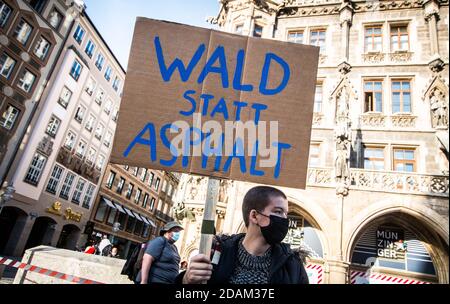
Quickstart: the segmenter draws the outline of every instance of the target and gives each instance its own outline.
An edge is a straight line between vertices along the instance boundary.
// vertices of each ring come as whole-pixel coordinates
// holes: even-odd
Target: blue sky
[[[134,27],[135,19],[138,16],[171,21],[208,28],[213,28],[214,26],[206,22],[206,18],[210,16],[215,16],[218,14],[219,6],[218,0],[85,0],[87,13],[122,65],[126,70]]]

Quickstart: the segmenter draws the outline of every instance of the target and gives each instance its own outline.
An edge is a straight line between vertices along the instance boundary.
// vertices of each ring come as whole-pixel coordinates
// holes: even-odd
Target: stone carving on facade
[[[349,164],[351,148],[351,142],[350,144],[351,136],[350,103],[350,97],[346,86],[342,86],[336,96],[336,124],[335,131],[336,147],[335,170],[335,174],[337,185],[337,193],[341,195],[348,195],[349,179],[350,175],[349,170]]]
[[[49,136],[44,136],[44,137],[39,143],[37,147],[37,151],[38,150],[47,156],[50,156],[53,151],[53,142]]]
[[[360,116],[360,120],[361,126],[372,127],[384,127],[385,125],[386,116],[380,113],[365,113]]]
[[[442,128],[447,129],[448,127],[449,110],[448,106],[448,102],[444,93],[439,88],[435,88],[431,91],[429,99],[430,101],[431,116],[432,120],[432,124],[434,128]]]
[[[444,68],[445,67],[445,63],[440,57],[432,59],[429,63],[429,67],[433,73],[437,73],[441,72]]]
[[[321,123],[323,118],[323,114],[319,113],[313,113],[313,126],[319,126]]]
[[[328,185],[332,185],[333,182],[332,171],[331,169],[315,168],[309,168],[308,171],[308,184],[311,185],[324,185],[322,186]]]
[[[413,53],[411,52],[406,51],[404,52],[400,52],[390,53],[389,56],[390,61],[399,63],[411,61]]]
[[[364,62],[375,63],[380,63],[384,61],[385,55],[384,53],[378,52],[370,52],[362,55]]]
[[[418,117],[406,114],[396,114],[392,116],[392,125],[396,127],[415,127],[415,123],[417,118]]]
[[[180,203],[176,205],[173,207],[174,213],[175,218],[179,221],[181,222],[182,221],[186,218],[187,219],[191,222],[195,222],[196,220],[195,214],[187,207],[185,206],[184,202],[180,202]]]

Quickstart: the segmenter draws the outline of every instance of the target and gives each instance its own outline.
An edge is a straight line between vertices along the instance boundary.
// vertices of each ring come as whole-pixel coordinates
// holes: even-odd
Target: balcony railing
[[[385,171],[375,171],[350,168],[350,178],[351,182],[350,189],[378,191],[411,194],[416,194],[449,197],[449,176],[441,175],[433,175],[413,173]],[[312,186],[336,187],[333,168],[309,168],[308,173],[308,178],[307,185]]]

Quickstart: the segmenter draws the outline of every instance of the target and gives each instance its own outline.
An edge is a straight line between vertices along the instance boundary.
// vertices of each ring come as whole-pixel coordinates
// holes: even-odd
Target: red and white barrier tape
[[[313,284],[322,284],[323,278],[323,267],[320,265],[308,264],[306,267],[306,271],[311,273],[315,273],[316,274],[315,278],[313,275],[312,278],[314,280],[309,283]]]
[[[88,279],[78,277],[43,268],[28,264],[15,260],[13,260],[0,256],[0,265],[3,265],[20,269],[27,271],[34,272],[44,275],[71,282],[71,283],[84,284],[105,284],[99,282]]]
[[[372,273],[357,271],[351,271],[351,284],[357,284],[357,279],[359,278],[363,279],[366,283],[372,283],[370,282],[381,284],[432,284],[427,282],[410,279],[397,277],[378,273]]]

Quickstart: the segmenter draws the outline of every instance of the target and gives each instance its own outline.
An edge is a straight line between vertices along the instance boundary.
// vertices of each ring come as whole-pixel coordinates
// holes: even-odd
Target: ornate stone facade
[[[448,228],[449,212],[448,139],[448,94],[448,27],[445,22],[448,18],[448,0],[353,1],[343,0],[303,0],[253,1],[223,0],[217,19],[222,30],[233,32],[237,25],[243,25],[242,35],[251,35],[255,23],[263,27],[263,38],[289,40],[289,32],[294,31],[303,35],[301,43],[310,44],[312,31],[319,29],[326,31],[322,42],[313,41],[322,45],[321,57],[327,60],[319,60],[318,82],[323,87],[322,111],[314,114],[311,140],[318,148],[319,167],[309,168],[306,189],[283,188],[290,202],[291,217],[301,219],[311,227],[305,230],[305,240],[312,235],[316,235],[315,242],[299,241],[315,253],[308,263],[326,268],[324,283],[355,283],[355,272],[396,273],[400,276],[435,283],[448,283]],[[407,249],[402,259],[413,257],[415,249],[427,243],[422,252],[431,258],[432,270],[428,272],[415,272],[406,267],[400,272],[387,266],[388,258],[377,256],[375,242],[372,256],[363,258],[359,252],[360,241],[370,243],[366,237],[373,238],[373,226],[380,230],[387,225],[406,231],[404,238],[417,246]],[[227,191],[226,209],[223,233],[245,232],[241,212],[241,205],[243,197],[252,184],[236,182]],[[379,28],[380,46],[372,52],[367,44],[370,26]],[[402,33],[404,44],[400,49],[395,49],[395,30]],[[187,196],[191,193],[203,203],[205,191],[190,189]],[[193,178],[190,183],[194,187],[204,187],[204,183]],[[194,241],[184,248],[195,250]],[[366,254],[373,249],[368,245]]]

